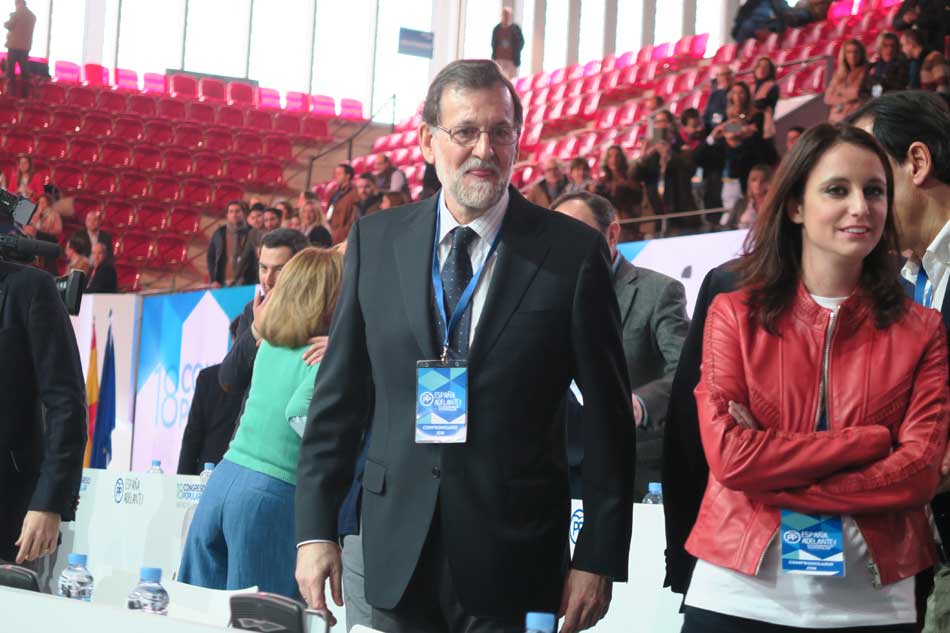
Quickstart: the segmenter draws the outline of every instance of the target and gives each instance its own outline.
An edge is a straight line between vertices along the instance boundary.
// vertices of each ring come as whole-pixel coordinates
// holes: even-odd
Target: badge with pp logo
[[[417,361],[417,389],[415,443],[464,443],[467,439],[467,368],[464,360],[448,360],[446,361]]]
[[[843,546],[842,519],[838,516],[804,514],[782,509],[780,532],[782,552],[782,573],[822,576],[845,577],[845,564]]]

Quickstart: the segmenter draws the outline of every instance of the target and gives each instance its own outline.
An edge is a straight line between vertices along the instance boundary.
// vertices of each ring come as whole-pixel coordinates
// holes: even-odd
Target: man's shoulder
[[[632,265],[637,271],[636,283],[640,285],[656,289],[657,292],[661,292],[670,286],[678,286],[682,288],[683,284],[678,280],[668,275],[652,269]]]
[[[52,276],[47,272],[34,267],[13,262],[0,260],[0,279],[4,279],[11,284],[34,285],[44,285],[55,286]]]
[[[358,221],[361,233],[367,232],[375,234],[380,231],[387,231],[405,226],[416,219],[421,213],[430,212],[434,209],[435,201],[431,198],[366,215]]]

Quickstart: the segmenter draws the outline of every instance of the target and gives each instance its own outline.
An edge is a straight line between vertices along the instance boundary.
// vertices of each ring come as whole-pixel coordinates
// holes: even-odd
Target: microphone
[[[56,258],[60,256],[61,251],[59,246],[55,243],[25,238],[13,235],[0,235],[0,253],[9,253],[14,257],[20,259],[31,259],[35,257],[52,258]]]

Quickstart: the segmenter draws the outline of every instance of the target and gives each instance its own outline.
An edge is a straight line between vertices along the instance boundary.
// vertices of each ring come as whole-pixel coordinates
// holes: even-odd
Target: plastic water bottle
[[[660,482],[651,482],[648,486],[648,494],[644,497],[643,502],[644,504],[663,505],[662,486]]]
[[[94,587],[94,581],[93,577],[86,567],[87,554],[71,553],[68,557],[68,565],[63,571],[59,579],[58,594],[63,597],[90,602]]]
[[[145,472],[150,473],[155,473],[162,474],[163,472],[161,465],[161,460],[151,460],[151,467]]]
[[[200,474],[200,481],[202,486],[206,486],[212,475],[215,465],[209,462],[206,462]]]
[[[553,633],[556,629],[556,624],[557,620],[555,615],[550,613],[536,612],[530,612],[526,614],[526,623],[525,627],[526,633]]]
[[[169,600],[168,592],[160,585],[162,572],[160,568],[142,567],[140,574],[140,582],[130,594],[128,598],[128,609],[133,610],[140,610],[146,613],[161,615],[167,615]]]

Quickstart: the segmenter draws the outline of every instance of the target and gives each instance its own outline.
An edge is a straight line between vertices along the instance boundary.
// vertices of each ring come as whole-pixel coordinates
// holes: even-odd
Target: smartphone
[[[732,133],[737,134],[742,132],[743,126],[740,122],[733,122],[728,124],[724,127],[724,131],[728,133]]]
[[[652,144],[656,144],[662,142],[669,142],[670,138],[670,130],[667,128],[654,128],[651,136],[650,140]]]

